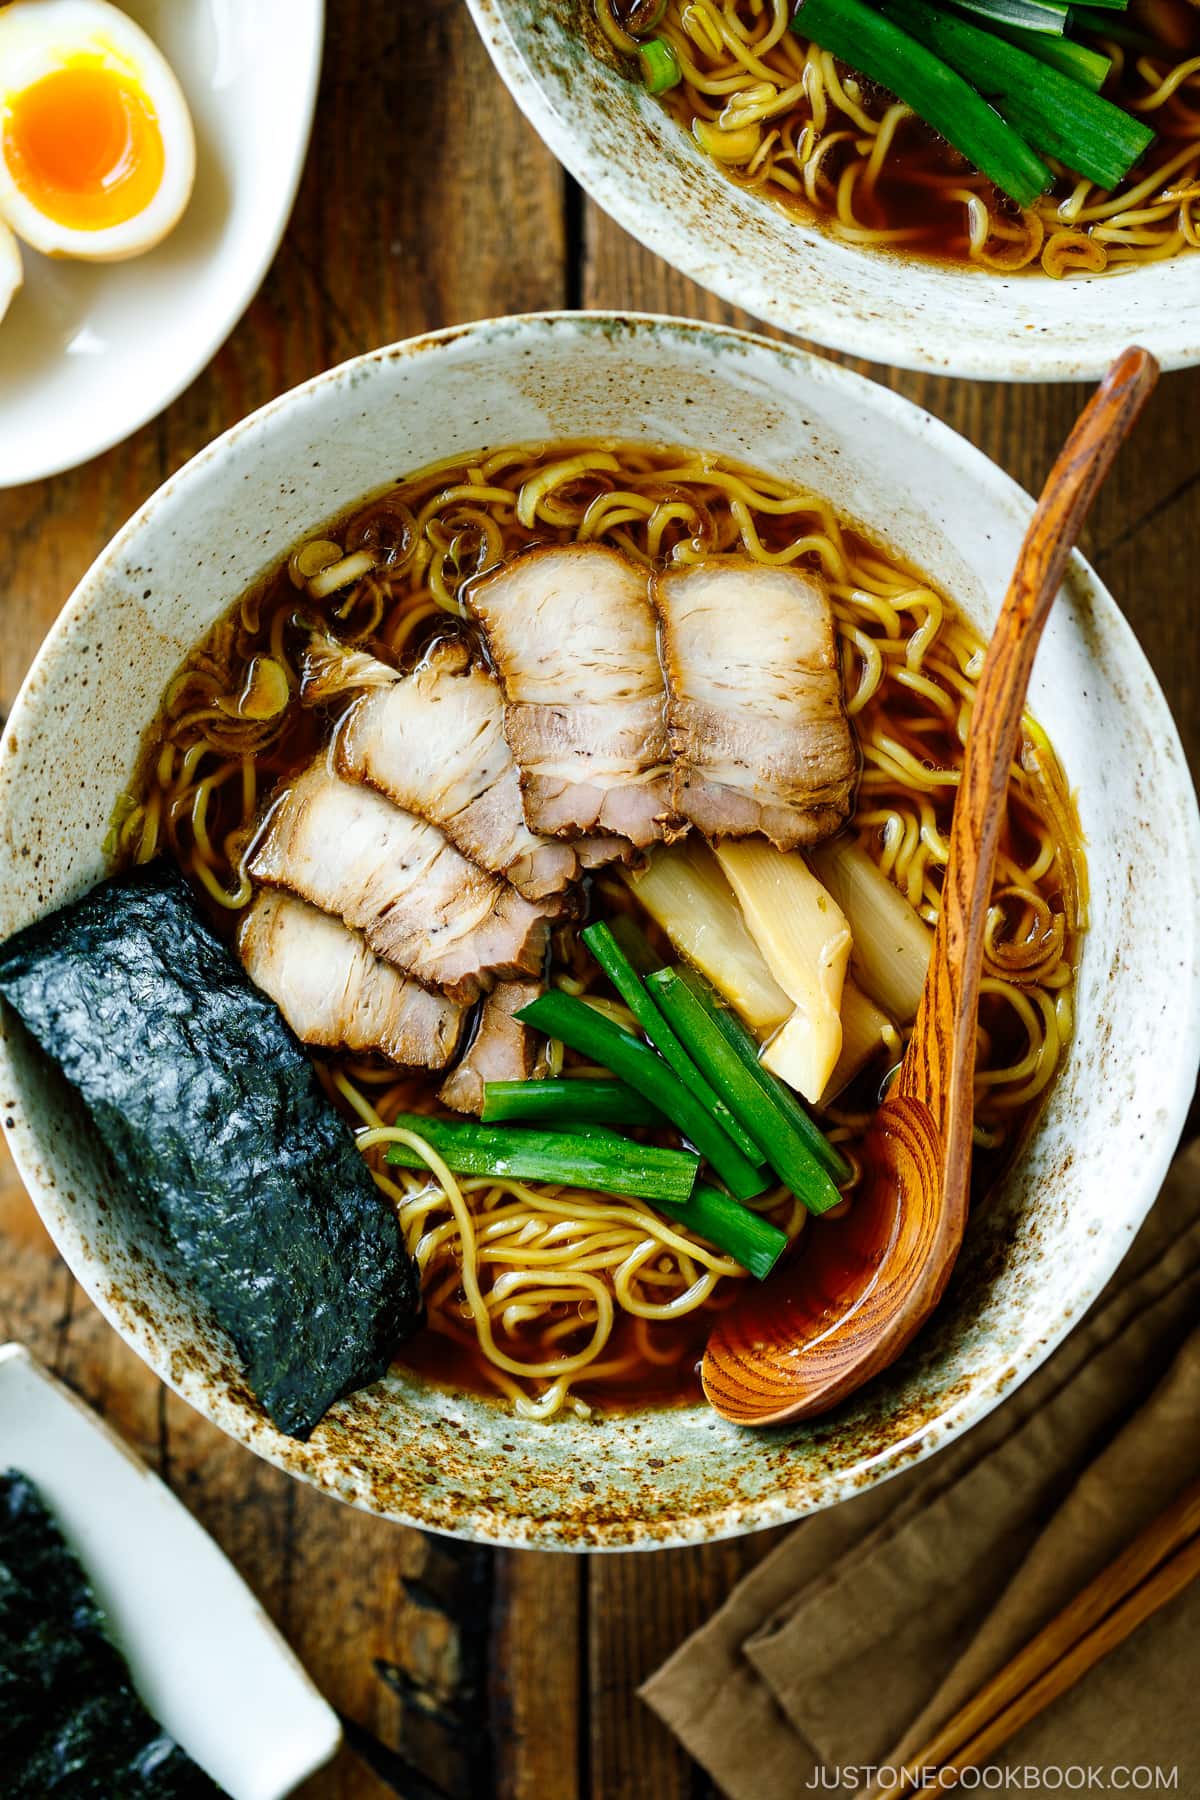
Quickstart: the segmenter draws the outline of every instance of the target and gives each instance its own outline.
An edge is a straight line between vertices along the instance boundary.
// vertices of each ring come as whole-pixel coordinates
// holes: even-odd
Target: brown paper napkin
[[[1113,1282],[1078,1329],[1010,1400],[937,1459],[803,1524],[737,1588],[724,1608],[643,1687],[643,1696],[734,1800],[796,1800],[807,1793],[866,1787],[865,1766],[896,1767],[1200,1471],[1200,1272],[1200,1144],[1178,1158],[1157,1204]],[[1046,1791],[1064,1791],[1057,1770],[1068,1767],[1179,1767],[1177,1792],[1200,1797],[1200,1709],[1196,1705],[1199,1584],[1162,1612],[1010,1744],[996,1762],[1045,1771]]]

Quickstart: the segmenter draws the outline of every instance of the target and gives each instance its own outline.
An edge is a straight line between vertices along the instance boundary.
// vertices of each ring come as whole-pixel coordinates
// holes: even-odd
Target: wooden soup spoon
[[[799,1254],[722,1316],[708,1343],[701,1368],[705,1395],[722,1417],[746,1425],[774,1425],[826,1411],[890,1364],[908,1344],[940,1300],[962,1243],[968,1202],[977,1021],[984,932],[1007,785],[1037,645],[1086,514],[1158,376],[1157,364],[1146,351],[1134,347],[1121,354],[1080,417],[1051,471],[1021,549],[978,683],[949,838],[949,853],[930,963],[913,1031],[898,1074],[861,1144],[862,1177],[843,1216],[809,1224]]]

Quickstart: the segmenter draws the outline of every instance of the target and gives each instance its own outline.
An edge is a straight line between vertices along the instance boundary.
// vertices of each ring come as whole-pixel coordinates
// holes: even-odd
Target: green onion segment
[[[771,1272],[788,1242],[785,1233],[768,1219],[748,1209],[716,1188],[697,1181],[688,1200],[679,1206],[663,1201],[655,1202],[657,1208],[729,1255],[751,1274],[761,1280]]]
[[[732,1109],[755,1140],[780,1179],[814,1213],[826,1212],[842,1201],[835,1181],[848,1179],[851,1169],[843,1156],[830,1145],[789,1090],[758,1062],[758,1046],[741,1022],[697,971],[683,967],[662,970],[649,979],[649,986],[690,1051],[709,1078],[722,1089]]]
[[[1051,186],[1051,170],[1008,122],[957,72],[907,30],[898,15],[885,14],[863,0],[801,0],[791,26],[863,74],[897,95],[1018,204],[1026,207]]]
[[[542,1120],[566,1124],[660,1126],[667,1122],[659,1109],[622,1081],[589,1078],[550,1078],[485,1083],[482,1117],[484,1123]]]
[[[705,1157],[718,1177],[738,1200],[755,1198],[769,1187],[771,1180],[748,1160],[697,1098],[653,1049],[573,996],[551,990],[520,1010],[518,1019],[558,1039],[629,1084],[657,1107]]]
[[[1011,126],[1040,151],[1056,157],[1072,169],[1109,190],[1118,184],[1154,138],[1152,129],[1056,69],[1052,69],[1023,50],[967,20],[925,4],[925,0],[879,0],[887,16],[992,100]]]
[[[682,79],[682,72],[675,50],[667,39],[660,37],[654,37],[641,44],[638,53],[644,85],[652,95],[667,91],[679,84]]]
[[[990,27],[1001,24],[1020,27],[1035,33],[1061,36],[1067,28],[1069,7],[1065,0],[1060,5],[1052,0],[955,0],[955,4],[962,10],[987,19]]]
[[[686,1203],[695,1182],[699,1159],[691,1153],[645,1145],[593,1127],[575,1136],[561,1131],[501,1127],[401,1114],[392,1123],[424,1139],[454,1173],[543,1181],[678,1205]],[[419,1152],[405,1143],[390,1143],[384,1157],[389,1164],[411,1168],[427,1167]]]
[[[637,1021],[642,1031],[682,1082],[704,1106],[753,1165],[760,1168],[764,1160],[754,1140],[745,1132],[719,1093],[703,1075],[651,996],[637,971],[608,925],[597,921],[582,932],[583,941]]]
[[[1013,44],[1097,94],[1106,80],[1111,67],[1111,59],[1099,50],[1066,37],[1058,37],[993,23],[992,30]]]

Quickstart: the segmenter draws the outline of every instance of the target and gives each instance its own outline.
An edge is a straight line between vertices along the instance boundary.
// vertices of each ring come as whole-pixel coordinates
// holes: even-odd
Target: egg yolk
[[[45,217],[74,230],[103,230],[134,218],[148,206],[161,184],[165,154],[157,118],[146,96],[100,59],[82,59],[54,70],[8,99],[3,125],[2,143],[5,162],[19,190]]]

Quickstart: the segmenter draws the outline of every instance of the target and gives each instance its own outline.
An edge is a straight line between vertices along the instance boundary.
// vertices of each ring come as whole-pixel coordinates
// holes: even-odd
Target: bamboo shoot
[[[819,1102],[842,1052],[841,997],[851,946],[851,931],[840,908],[798,853],[779,851],[763,839],[727,840],[716,849],[716,857],[740,904],[744,920],[771,973],[793,1004],[793,1012],[765,1046],[763,1064],[813,1104]]]
[[[654,850],[644,870],[621,871],[633,895],[669,936],[677,949],[706,976],[760,1039],[775,1031],[793,1010],[789,998],[772,975],[747,926],[737,902],[711,851],[699,841],[690,840]]]
[[[852,965],[855,977],[867,994],[902,1026],[914,1020],[923,987],[932,946],[932,932],[912,906],[861,847],[849,839],[838,839],[809,852],[809,860],[847,918],[853,935]]]
[[[902,1040],[890,1018],[858,987],[852,977],[848,976],[843,987],[841,1004],[842,1050],[821,1099],[821,1106],[828,1106],[878,1052],[886,1047],[894,1060],[899,1060],[902,1050]]]

